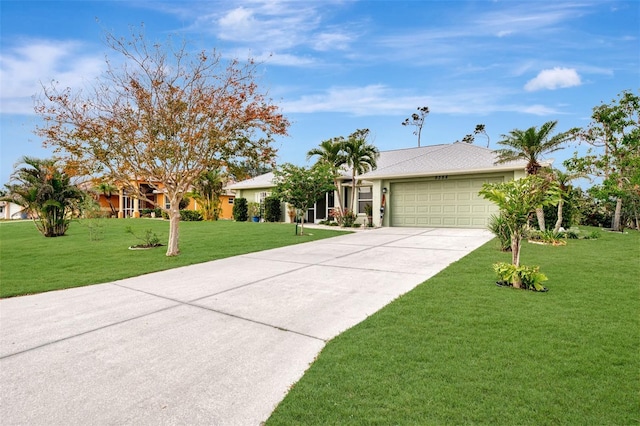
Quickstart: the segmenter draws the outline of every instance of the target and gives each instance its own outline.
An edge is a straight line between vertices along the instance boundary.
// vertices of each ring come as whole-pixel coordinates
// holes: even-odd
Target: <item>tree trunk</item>
[[[352,176],[352,185],[351,204],[351,209],[352,213],[356,214],[356,210],[355,205],[357,185],[355,173]]]
[[[512,264],[519,266],[520,258],[521,239],[522,239],[519,233],[515,232],[513,232],[511,238],[512,260]]]
[[[304,210],[300,216],[300,236],[304,235],[304,222],[307,215],[307,210]]]
[[[563,205],[564,203],[563,199],[560,199],[557,209],[557,219],[556,223],[554,227],[554,232],[557,233],[561,227],[562,222],[563,218]]]
[[[520,255],[521,241],[522,239],[519,232],[513,232],[511,237],[512,259],[512,264],[519,268],[520,259]],[[512,283],[514,288],[521,288],[522,283],[517,273],[516,276]]]
[[[616,204],[615,212],[614,214],[612,226],[612,230],[616,231],[620,231],[621,225],[621,219],[622,199],[618,197]]]
[[[535,209],[540,231],[544,231],[546,230],[545,223],[544,215],[544,211],[542,207],[540,207]]]
[[[167,248],[166,256],[177,256],[179,253],[179,230],[180,214],[178,206],[180,202],[171,202],[171,205],[169,213],[170,224],[169,237],[168,241]]]

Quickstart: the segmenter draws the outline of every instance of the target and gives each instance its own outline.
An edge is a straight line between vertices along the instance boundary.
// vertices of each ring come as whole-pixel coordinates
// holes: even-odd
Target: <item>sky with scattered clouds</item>
[[[371,129],[372,141],[381,151],[418,146],[412,128],[400,124],[421,106],[428,106],[431,112],[425,120],[421,138],[422,145],[451,143],[472,132],[476,124],[484,123],[493,149],[502,134],[558,119],[557,131],[588,125],[593,107],[613,100],[620,91],[640,89],[640,3],[636,1],[482,1],[324,0],[320,1],[240,0],[210,1],[53,1],[1,0],[0,13],[0,184],[7,182],[15,162],[23,155],[50,157],[33,131],[40,120],[32,108],[43,85],[55,79],[62,85],[78,89],[101,75],[105,68],[105,54],[111,54],[103,43],[105,30],[126,37],[130,27],[144,25],[147,38],[163,42],[169,34],[187,39],[195,49],[216,49],[224,58],[254,58],[261,61],[259,82],[292,122],[288,136],[276,139],[280,162],[305,163],[306,152],[322,141],[363,128]],[[575,145],[554,154],[557,164],[581,147]],[[479,138],[476,144],[486,144],[486,139]]]

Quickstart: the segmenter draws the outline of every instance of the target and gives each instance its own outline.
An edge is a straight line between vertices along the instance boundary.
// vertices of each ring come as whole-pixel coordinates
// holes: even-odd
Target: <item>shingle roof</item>
[[[389,178],[430,176],[448,174],[463,174],[477,172],[524,170],[527,161],[515,161],[498,165],[494,164],[498,156],[493,150],[462,142],[456,142],[452,144],[444,144],[385,151],[381,151],[377,163],[377,169],[359,176],[358,178],[367,180]],[[274,176],[272,172],[230,185],[226,189],[245,189],[274,187]],[[345,169],[344,178],[350,179],[350,171]]]
[[[225,188],[230,190],[241,189],[264,188],[275,187],[274,178],[274,172],[268,172],[268,173],[249,179],[229,185]]]
[[[473,172],[481,172],[525,169],[526,161],[515,161],[495,166],[497,155],[490,149],[460,142],[455,143],[381,152],[378,161],[377,169],[359,176],[359,178],[367,180],[385,178],[424,176],[443,174],[458,174]]]

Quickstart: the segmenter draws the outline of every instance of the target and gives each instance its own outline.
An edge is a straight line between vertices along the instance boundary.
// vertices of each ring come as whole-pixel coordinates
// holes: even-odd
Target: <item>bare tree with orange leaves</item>
[[[170,39],[164,44],[150,44],[141,31],[133,31],[129,40],[106,34],[106,43],[118,57],[118,61],[106,60],[107,71],[87,90],[60,89],[54,83],[44,88],[44,97],[36,104],[36,111],[44,120],[44,125],[37,128],[37,133],[45,139],[45,145],[53,147],[77,173],[99,175],[126,188],[129,194],[154,204],[153,199],[140,191],[138,183],[144,182],[167,197],[170,206],[158,205],[169,215],[170,227],[167,256],[179,255],[179,204],[194,182],[203,172],[246,162],[270,162],[276,154],[271,145],[272,135],[286,135],[289,123],[265,92],[260,89],[256,81],[256,64],[250,60],[242,64],[238,60],[224,61],[216,51],[191,54],[184,42],[175,48]]]

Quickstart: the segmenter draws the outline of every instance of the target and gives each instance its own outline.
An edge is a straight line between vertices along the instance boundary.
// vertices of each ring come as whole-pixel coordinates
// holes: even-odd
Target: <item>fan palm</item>
[[[343,144],[343,149],[346,160],[346,164],[351,168],[352,174],[352,186],[351,201],[352,211],[356,212],[355,204],[357,184],[358,182],[357,176],[362,174],[370,170],[374,170],[377,166],[377,160],[379,156],[379,151],[375,146],[368,143],[367,140],[369,133],[369,129],[360,129],[353,132]]]
[[[550,121],[545,123],[538,129],[534,126],[524,130],[515,129],[511,131],[506,135],[501,135],[502,139],[497,144],[507,147],[496,150],[498,157],[496,163],[499,164],[517,160],[527,160],[526,171],[528,175],[537,175],[542,166],[539,162],[544,155],[554,152],[563,148],[563,144],[574,137],[575,131],[574,129],[551,136],[557,124],[557,121]],[[540,230],[545,231],[544,215],[541,208],[537,208],[536,213]]]

